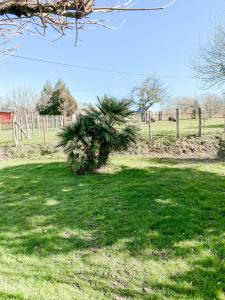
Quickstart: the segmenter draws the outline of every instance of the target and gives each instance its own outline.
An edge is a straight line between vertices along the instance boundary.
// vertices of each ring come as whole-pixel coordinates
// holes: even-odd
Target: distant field
[[[157,121],[151,124],[152,128],[152,132],[153,138],[168,137],[176,137],[176,123],[167,121]],[[224,118],[214,118],[212,119],[207,119],[202,121],[202,134],[211,133],[220,133],[224,132]],[[198,120],[190,119],[180,120],[180,136],[195,135],[198,133]],[[31,133],[31,139],[24,139],[23,144],[44,144],[44,138],[43,131],[38,132],[38,130],[34,130],[34,137]],[[0,130],[0,145],[4,145],[13,143],[13,135],[12,130]],[[139,120],[131,120],[130,123],[137,126],[140,130],[140,135],[145,137],[149,137],[149,129],[148,124],[144,123]],[[57,142],[57,134],[60,130],[55,130],[49,129],[46,135],[47,145],[55,145]]]
[[[161,137],[176,136],[176,122],[162,121],[156,121],[155,123],[151,123],[151,125],[153,137]],[[224,119],[222,118],[216,118],[212,119],[208,119],[204,121],[203,119],[202,124],[202,132],[203,134],[210,133],[222,133],[224,130]],[[180,120],[180,136],[194,135],[198,134],[198,120],[191,119],[187,119],[185,120]],[[140,128],[140,134],[143,136],[149,136],[149,129],[148,124],[145,123],[140,121],[131,122],[134,124],[139,128]]]
[[[30,139],[24,139],[22,143],[25,144],[44,144],[44,135],[42,131],[39,134],[38,130],[34,130],[34,135],[30,134]],[[13,142],[13,134],[12,130],[1,130],[0,133],[0,145],[5,145],[14,143]],[[46,135],[46,140],[48,145],[53,145],[57,143],[58,137],[57,139],[57,134],[59,131],[60,130],[55,131],[51,130],[49,130]]]

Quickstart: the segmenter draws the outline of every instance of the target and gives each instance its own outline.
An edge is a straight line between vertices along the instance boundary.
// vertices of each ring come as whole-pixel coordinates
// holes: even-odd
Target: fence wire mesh
[[[139,129],[139,135],[153,139],[163,138],[193,136],[193,135],[197,136],[200,134],[214,134],[218,133],[220,134],[225,132],[225,119],[223,115],[216,115],[210,116],[203,112],[199,115],[199,112],[183,113],[176,110],[169,110],[171,111],[155,112],[150,112],[143,116],[137,113],[132,116],[128,122],[133,125],[136,125]],[[14,122],[5,124],[0,124],[0,146],[15,143],[15,135],[17,138],[19,144],[32,144],[55,145],[58,143],[57,134],[62,127],[72,122],[75,118],[67,118],[60,116],[41,116],[36,113],[31,113],[23,114],[15,114],[14,118]]]
[[[144,136],[152,136],[152,138],[170,137],[174,137],[197,136],[203,134],[213,134],[220,133],[220,134],[225,132],[225,119],[223,115],[209,116],[200,110],[200,115],[197,111],[194,115],[192,111],[192,113],[183,113],[178,110],[178,116],[175,109],[168,112],[153,112],[147,113],[144,117],[139,114],[135,114],[129,124],[135,124],[140,130],[140,134]]]
[[[41,116],[37,114],[15,114],[13,122],[0,124],[0,145],[3,146],[17,142],[14,140],[16,139],[18,144],[57,144],[57,134],[62,127],[67,124],[65,123],[68,121],[61,116]]]

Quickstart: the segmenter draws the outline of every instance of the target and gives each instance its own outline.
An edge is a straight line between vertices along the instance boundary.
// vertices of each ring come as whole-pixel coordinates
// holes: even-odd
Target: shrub
[[[124,99],[120,100],[106,96],[101,99],[98,98],[98,103],[96,107],[90,106],[86,109],[85,114],[79,115],[75,123],[64,128],[59,135],[61,140],[58,146],[63,148],[67,156],[67,160],[76,174],[90,174],[95,173],[98,169],[107,164],[109,155],[112,151],[117,151],[126,150],[130,144],[135,143],[137,131],[135,127],[133,126],[126,125],[127,118],[133,113],[130,111],[131,101]]]

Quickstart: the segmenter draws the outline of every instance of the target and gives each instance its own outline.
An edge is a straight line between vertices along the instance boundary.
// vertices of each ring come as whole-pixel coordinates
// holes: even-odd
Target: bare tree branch
[[[90,24],[94,25],[105,26],[103,21],[93,20],[89,19],[92,14],[99,13],[104,13],[124,11],[132,12],[133,11],[153,11],[162,10],[168,8],[176,2],[176,0],[171,0],[169,3],[159,7],[143,8],[139,7],[135,8],[130,6],[134,4],[133,0],[128,0],[130,1],[121,4],[108,7],[98,7],[95,0],[22,0],[0,0],[0,37],[7,39],[21,34],[25,31],[36,33],[44,35],[48,27],[52,27],[61,36],[63,36],[67,30],[76,30],[85,29],[85,26]]]
[[[160,79],[154,75],[153,75],[149,77],[148,77],[137,86],[132,89],[131,93],[131,97],[133,101],[133,102],[138,108],[141,113],[143,122],[145,119],[146,121],[146,113],[147,109],[151,108],[154,104],[159,103],[161,103],[166,100],[166,99],[169,95],[169,91],[168,87],[163,84]]]
[[[211,38],[204,45],[200,45],[199,50],[197,56],[193,59],[192,64],[196,77],[200,79],[203,83],[206,88],[211,87],[216,85],[223,86],[225,83],[225,30],[223,26],[217,26],[215,31]]]
[[[176,2],[176,0],[172,0],[169,4],[160,7],[144,8],[135,8],[119,7],[114,7],[108,8],[104,7],[100,8],[101,7],[95,8],[93,10],[93,12],[106,12],[123,11],[148,11],[163,10],[170,7],[171,6]]]

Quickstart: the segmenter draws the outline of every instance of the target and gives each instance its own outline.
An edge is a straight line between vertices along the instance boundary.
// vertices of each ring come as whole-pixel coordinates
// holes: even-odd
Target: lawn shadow
[[[224,258],[224,246],[221,242],[223,233],[225,229],[225,184],[224,177],[192,168],[171,168],[167,166],[160,166],[140,169],[124,168],[112,174],[89,176],[75,176],[70,173],[68,167],[62,163],[38,163],[5,168],[0,170],[0,245],[14,253],[43,257],[83,250],[93,252],[119,245],[117,251],[146,260],[150,257],[156,260],[166,260],[172,257],[185,257],[209,249],[209,241],[214,241],[210,244],[213,248],[213,258],[209,261],[196,261],[191,270],[182,275],[171,277],[175,285],[166,286],[160,285],[155,288],[174,290],[174,300],[179,295],[190,293],[195,297],[202,297],[208,299],[203,290],[199,291],[198,286],[198,280],[202,280],[201,284],[212,283],[210,297],[215,300],[219,287],[216,283],[223,279],[223,272],[221,262]],[[180,289],[177,284],[179,280],[186,283],[192,280],[193,287]],[[191,245],[191,241],[197,241],[197,245]]]
[[[10,300],[24,300],[24,297],[20,295],[14,294],[13,293],[11,294],[12,293],[2,292],[0,290],[0,297],[1,297],[0,299],[8,300],[12,299]]]
[[[217,154],[220,159],[224,161],[225,157],[225,140],[220,139],[222,140],[219,141],[219,145],[218,154]]]
[[[183,299],[184,295],[190,299],[205,299],[209,300],[214,299],[224,299],[225,285],[224,287],[225,279],[225,269],[221,262],[225,257],[222,258],[221,254],[216,253],[213,257],[209,257],[197,260],[195,262],[192,266],[190,271],[188,271],[181,275],[177,275],[171,276],[172,281],[168,284],[155,284],[153,288],[168,291],[170,291],[170,298],[173,294],[173,299]],[[225,253],[225,246],[219,249]]]
[[[224,124],[213,124],[211,125],[204,125],[203,128],[208,129],[206,128],[216,129],[220,128],[224,128]]]
[[[204,234],[208,227],[219,233],[225,226],[218,209],[224,207],[225,200],[221,199],[221,193],[225,191],[224,178],[215,174],[200,171],[190,168],[181,169],[162,166],[142,169],[136,169],[124,168],[113,174],[89,176],[75,176],[70,173],[68,167],[61,163],[50,163],[46,164],[31,164],[0,169],[0,234],[4,236],[3,243],[8,247],[12,246],[16,250],[32,252],[44,247],[46,256],[56,252],[70,251],[77,248],[102,247],[112,245],[122,239],[130,239],[125,248],[133,254],[140,253],[151,244],[158,249],[169,248],[179,241],[191,239]],[[17,236],[16,240],[7,239],[7,233]],[[171,164],[175,164],[175,160],[171,160]],[[44,227],[46,232],[40,232]],[[74,230],[77,234],[69,233]],[[83,230],[83,237],[79,234]]]
[[[144,157],[143,160],[147,162],[152,162],[156,163],[160,165],[169,165],[174,166],[182,164],[182,165],[189,164],[187,165],[206,164],[212,164],[216,162],[223,162],[223,161],[220,157],[216,158],[206,157],[199,158],[191,157],[187,157],[179,158],[181,157],[176,158],[172,157],[152,158]]]

